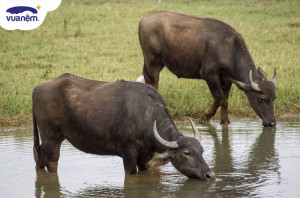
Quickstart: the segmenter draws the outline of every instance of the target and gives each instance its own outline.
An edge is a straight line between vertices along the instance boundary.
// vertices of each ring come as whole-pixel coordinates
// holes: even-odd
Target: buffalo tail
[[[33,124],[34,140],[34,148],[33,146],[34,158],[37,163],[39,161],[40,151],[40,147],[39,136],[37,124],[35,114],[33,110],[32,109],[33,120]]]

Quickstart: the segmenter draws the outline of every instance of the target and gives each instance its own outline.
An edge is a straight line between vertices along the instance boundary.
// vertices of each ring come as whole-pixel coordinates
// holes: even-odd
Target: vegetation
[[[277,98],[274,104],[277,117],[288,114],[295,114],[300,112],[300,52],[299,48],[300,44],[300,1],[243,0],[239,1],[229,0],[222,1],[214,0],[201,1],[191,0],[162,0],[159,5],[156,0],[63,0],[59,8],[52,12],[48,13],[44,23],[37,29],[30,31],[10,31],[0,29],[0,126],[16,125],[17,126],[31,124],[31,96],[33,88],[38,84],[67,72],[84,77],[104,81],[113,81],[120,79],[134,81],[142,74],[143,56],[139,44],[137,32],[139,20],[145,15],[161,10],[181,11],[203,17],[211,17],[219,19],[229,24],[242,34],[254,61],[256,65],[264,69],[271,79],[275,66],[278,72],[276,92]],[[205,82],[201,80],[177,79],[177,77],[165,68],[161,74],[159,86],[159,90],[167,104],[172,116],[180,118],[187,115],[198,118],[213,100]],[[248,102],[244,93],[233,86],[229,101],[230,118],[235,116],[256,117]]]

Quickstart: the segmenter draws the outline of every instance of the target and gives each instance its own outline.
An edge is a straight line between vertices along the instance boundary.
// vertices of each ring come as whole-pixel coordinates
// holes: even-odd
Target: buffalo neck
[[[164,109],[157,112],[156,121],[157,119],[157,129],[160,135],[164,140],[172,142],[173,141],[177,141],[182,135],[178,130],[175,124],[171,118],[169,114],[166,109]],[[164,150],[165,150],[163,145],[159,144],[156,144],[159,150],[163,149]]]
[[[237,47],[235,55],[234,68],[234,77],[233,75],[234,80],[235,80],[249,84],[249,75],[251,69],[252,71],[252,76],[254,81],[257,77],[257,71],[255,65],[249,52],[241,36],[238,36],[237,41]]]

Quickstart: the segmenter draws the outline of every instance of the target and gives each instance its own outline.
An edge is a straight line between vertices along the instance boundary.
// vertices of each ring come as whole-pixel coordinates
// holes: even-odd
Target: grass
[[[105,81],[114,81],[118,79],[123,79],[133,81],[142,73],[143,56],[139,44],[137,33],[139,20],[145,15],[160,10],[179,10],[202,17],[211,17],[219,19],[229,24],[242,34],[255,63],[266,71],[269,77],[272,77],[274,66],[278,72],[276,92],[275,111],[277,117],[288,114],[295,114],[300,112],[300,33],[300,1],[292,1],[243,0],[239,1],[229,0],[221,1],[215,0],[207,1],[185,0],[162,0],[161,5],[154,0],[113,0],[109,1],[99,0],[74,0],[74,6],[70,6],[73,1],[63,0],[59,8],[52,12],[48,13],[44,23],[37,29],[30,31],[10,31],[0,29],[0,126],[14,125],[19,126],[31,123],[31,94],[34,87],[38,84],[67,72],[87,78]],[[200,80],[178,79],[168,70],[164,69],[161,74],[159,86],[159,90],[167,104],[172,116],[179,118],[188,115],[197,118],[213,100],[205,82]],[[229,103],[230,117],[239,116],[252,117],[256,116],[250,106],[244,93],[233,86],[230,96]]]

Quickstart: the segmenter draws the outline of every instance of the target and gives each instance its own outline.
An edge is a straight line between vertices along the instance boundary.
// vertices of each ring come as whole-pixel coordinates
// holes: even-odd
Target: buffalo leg
[[[44,123],[44,124],[40,129],[40,134],[42,142],[42,143],[39,147],[39,156],[38,156],[40,164],[42,164],[43,165],[39,167],[41,168],[46,167],[48,171],[55,172],[57,171],[57,167],[60,153],[60,148],[61,144],[64,139],[64,136],[56,129],[52,126],[48,125]]]
[[[138,153],[136,149],[132,148],[129,148],[124,154],[123,159],[123,163],[126,175],[127,174],[136,174],[137,172],[137,167],[136,169],[137,163]]]
[[[223,126],[227,126],[230,123],[228,115],[228,102],[229,94],[231,87],[232,84],[230,83],[229,85],[224,88],[222,88],[224,93],[224,99],[221,105],[221,111],[220,124],[225,125]]]
[[[207,121],[216,114],[217,108],[220,107],[223,102],[224,96],[224,94],[220,84],[219,76],[217,75],[211,75],[206,79],[205,79],[207,83],[214,100],[212,104],[209,108],[207,108],[204,114],[204,119]]]
[[[57,169],[60,152],[61,141],[57,142],[51,141],[47,141],[46,143],[42,143],[40,147],[41,149],[41,157],[44,163],[47,168],[47,170],[53,172],[57,172]]]
[[[153,155],[149,155],[148,153],[142,153],[144,152],[140,153],[139,157],[138,158],[137,164],[139,171],[145,171],[150,167],[147,167],[147,163],[152,159]]]
[[[158,84],[160,71],[161,71],[163,67],[160,61],[160,58],[156,57],[154,56],[156,55],[149,55],[145,58],[144,62],[145,61],[143,70],[143,74],[145,79],[146,84],[148,84],[150,85],[157,90],[158,90]]]

